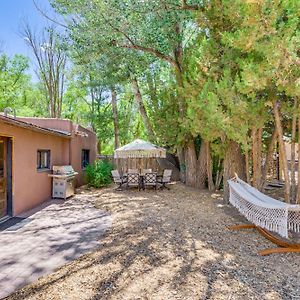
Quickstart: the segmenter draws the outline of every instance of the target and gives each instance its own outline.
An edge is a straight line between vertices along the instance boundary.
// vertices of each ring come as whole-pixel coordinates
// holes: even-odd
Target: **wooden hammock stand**
[[[264,229],[253,224],[240,224],[242,225],[237,225],[229,226],[228,229],[233,230],[249,229],[253,228],[257,229],[259,233],[272,242],[278,246],[277,248],[272,248],[263,250],[258,252],[259,254],[263,256],[276,253],[280,253],[299,252],[300,254],[300,244],[292,243],[290,243],[283,241],[276,237],[268,231]]]

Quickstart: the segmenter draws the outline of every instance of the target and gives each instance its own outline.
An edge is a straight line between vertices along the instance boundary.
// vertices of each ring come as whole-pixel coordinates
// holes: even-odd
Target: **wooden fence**
[[[120,174],[127,173],[128,169],[137,169],[140,171],[143,169],[151,169],[159,174],[162,174],[164,169],[172,169],[172,180],[179,180],[179,171],[174,162],[171,158],[167,159],[163,158],[120,158],[116,159],[111,155],[99,155],[98,158],[100,160],[107,161],[111,162],[114,166],[114,168],[119,170]]]

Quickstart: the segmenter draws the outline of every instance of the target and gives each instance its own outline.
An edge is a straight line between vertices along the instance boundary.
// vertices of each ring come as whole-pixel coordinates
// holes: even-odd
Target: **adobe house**
[[[43,202],[51,198],[51,180],[48,176],[51,172],[53,165],[71,165],[78,174],[76,177],[76,186],[82,185],[85,181],[85,169],[86,165],[95,161],[97,153],[97,141],[96,134],[90,130],[65,119],[30,118],[5,116],[0,114],[0,219],[6,216],[14,216],[34,207]]]

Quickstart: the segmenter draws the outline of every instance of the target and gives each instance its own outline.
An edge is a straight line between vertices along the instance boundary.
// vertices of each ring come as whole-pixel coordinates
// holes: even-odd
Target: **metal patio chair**
[[[157,188],[157,173],[151,172],[150,173],[146,173],[144,176],[143,185],[144,190],[147,187],[151,186],[155,188],[156,190]]]
[[[120,176],[119,171],[117,170],[112,170],[111,172],[113,179],[114,183],[118,185],[119,186],[115,189],[118,190],[122,190],[122,185],[126,183],[127,183],[127,177],[124,177]]]
[[[159,176],[157,180],[157,183],[161,184],[161,189],[166,188],[169,190],[170,188],[167,186],[171,181],[172,170],[168,169],[165,169],[162,176]]]
[[[130,187],[138,187],[138,190],[140,190],[140,175],[137,173],[128,173],[127,178],[127,185],[128,189]]]

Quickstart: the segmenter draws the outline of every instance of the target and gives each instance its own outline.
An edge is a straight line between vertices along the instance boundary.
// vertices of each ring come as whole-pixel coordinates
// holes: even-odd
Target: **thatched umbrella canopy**
[[[115,150],[114,155],[115,158],[166,158],[166,150],[149,142],[140,139],[136,139],[136,140]]]

